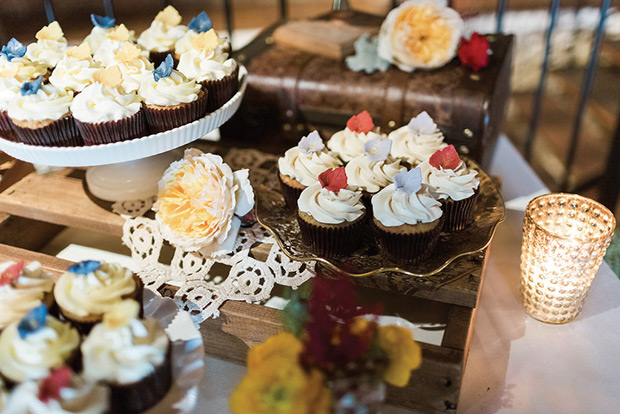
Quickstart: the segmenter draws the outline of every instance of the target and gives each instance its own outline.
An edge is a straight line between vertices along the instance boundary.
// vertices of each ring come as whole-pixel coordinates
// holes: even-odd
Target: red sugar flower
[[[453,145],[450,145],[442,150],[437,150],[429,159],[430,165],[436,168],[451,169],[453,170],[458,167],[461,161],[458,154],[455,149]]]
[[[460,60],[463,65],[470,67],[476,71],[487,66],[489,61],[489,43],[486,37],[475,32],[471,35],[470,40],[461,37],[461,45],[458,54]]]
[[[357,115],[353,116],[348,120],[346,125],[349,130],[359,133],[367,133],[374,128],[374,124],[370,115],[366,110],[365,110]]]
[[[334,169],[329,169],[325,171],[318,176],[319,181],[322,187],[332,192],[336,192],[347,187],[347,178],[344,166]]]
[[[42,380],[39,387],[38,399],[46,404],[50,399],[56,400],[60,400],[60,393],[61,389],[66,387],[70,384],[71,378],[71,368],[64,366],[51,372],[49,376]]]
[[[10,283],[19,277],[23,269],[25,261],[21,260],[16,263],[8,267],[5,271],[0,274],[0,286],[6,285]]]

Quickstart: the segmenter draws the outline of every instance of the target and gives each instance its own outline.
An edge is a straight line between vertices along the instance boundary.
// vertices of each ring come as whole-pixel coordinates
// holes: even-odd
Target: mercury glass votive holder
[[[530,201],[525,211],[523,239],[521,257],[521,290],[526,313],[540,321],[553,324],[560,324],[572,321],[580,312],[590,287],[610,243],[616,223],[614,216],[607,208],[593,200],[578,195],[557,193],[539,196]]]

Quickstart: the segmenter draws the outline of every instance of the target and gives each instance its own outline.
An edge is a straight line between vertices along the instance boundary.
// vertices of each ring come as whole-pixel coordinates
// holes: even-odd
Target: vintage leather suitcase
[[[239,112],[221,129],[223,141],[238,146],[256,146],[265,151],[281,153],[298,142],[301,137],[316,128],[326,140],[333,132],[343,129],[349,117],[366,109],[383,131],[388,132],[408,123],[410,118],[426,110],[441,128],[448,142],[454,144],[459,151],[486,165],[503,124],[506,104],[509,95],[512,48],[512,35],[494,35],[489,37],[492,53],[489,66],[477,72],[461,65],[457,58],[443,68],[427,71],[403,72],[392,66],[387,72],[376,72],[370,75],[349,70],[344,62],[273,44],[272,35],[275,25],[264,32],[245,48],[237,51],[235,57],[248,68],[248,88]],[[341,18],[348,21],[363,20],[365,24],[380,24],[383,18],[352,12],[339,15],[328,15],[322,18]]]

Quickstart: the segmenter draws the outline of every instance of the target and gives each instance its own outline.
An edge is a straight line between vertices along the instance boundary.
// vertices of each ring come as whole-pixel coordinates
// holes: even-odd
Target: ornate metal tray
[[[480,182],[480,193],[474,212],[474,220],[466,229],[452,233],[442,233],[434,252],[430,258],[419,264],[408,267],[399,267],[386,256],[381,253],[370,231],[367,232],[360,248],[348,257],[338,258],[325,258],[316,256],[303,244],[295,213],[287,209],[280,191],[275,168],[262,185],[257,192],[256,212],[259,223],[271,232],[284,253],[292,259],[302,261],[316,261],[326,266],[328,270],[338,271],[353,277],[364,277],[384,273],[396,273],[421,278],[437,275],[455,260],[481,252],[490,244],[497,225],[504,220],[505,214],[504,201],[498,188],[489,176],[473,161],[466,160],[468,167],[478,171]]]

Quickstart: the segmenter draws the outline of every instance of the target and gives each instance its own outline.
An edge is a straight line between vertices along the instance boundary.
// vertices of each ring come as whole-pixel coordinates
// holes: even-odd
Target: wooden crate
[[[65,226],[119,236],[119,242],[122,231],[123,219],[93,202],[84,191],[82,176],[84,171],[67,168],[49,175],[39,175],[31,172],[27,164],[18,161],[10,178],[5,178],[11,185],[0,194],[0,260],[23,259],[27,261],[39,260],[45,268],[59,275],[71,263],[37,252]],[[421,343],[423,354],[423,365],[413,373],[409,386],[400,389],[389,387],[388,402],[427,412],[456,412],[463,369],[466,363],[479,289],[483,280],[486,255],[485,251],[475,257],[468,258],[463,277],[449,284],[431,290],[413,289],[405,294],[388,292],[363,287],[363,294],[369,301],[380,300],[388,304],[392,313],[416,317],[412,309],[422,309],[432,302],[438,310],[436,317],[446,324],[441,345]],[[283,330],[280,320],[280,311],[260,305],[228,300],[222,305],[220,318],[205,321],[201,326],[206,352],[215,357],[243,364],[248,348]],[[269,245],[258,245],[252,252],[259,260],[268,254]],[[174,288],[170,287],[166,293],[174,293]]]

